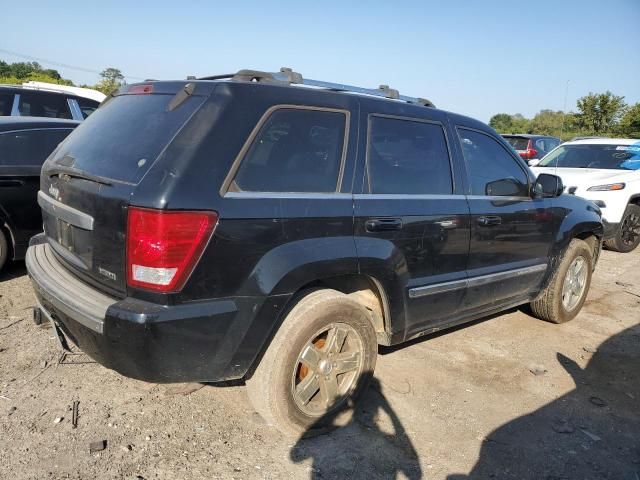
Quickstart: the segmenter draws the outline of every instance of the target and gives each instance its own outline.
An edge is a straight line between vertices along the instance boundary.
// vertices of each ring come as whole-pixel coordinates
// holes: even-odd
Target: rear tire
[[[564,323],[573,319],[580,311],[586,299],[589,290],[593,268],[593,252],[585,241],[578,239],[572,239],[549,283],[537,299],[530,303],[533,314],[539,318],[554,323]]]
[[[8,259],[8,243],[5,236],[4,232],[0,229],[0,270],[1,272],[3,268]]]
[[[612,239],[605,240],[604,245],[611,250],[623,253],[627,253],[633,251],[640,243],[640,206],[633,204],[629,204],[626,209],[616,234]]]
[[[303,296],[289,312],[272,341],[254,373],[246,382],[249,398],[256,411],[270,424],[286,434],[301,436],[313,436],[336,428],[351,418],[353,406],[368,385],[375,367],[377,352],[376,336],[367,309],[338,291],[324,289],[314,291]]]

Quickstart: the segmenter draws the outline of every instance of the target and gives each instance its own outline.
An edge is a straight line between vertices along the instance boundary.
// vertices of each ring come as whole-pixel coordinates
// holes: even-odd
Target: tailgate
[[[198,87],[190,83],[187,95],[185,82],[161,82],[154,84],[128,87],[131,92],[144,92],[140,94],[119,94],[105,102],[70,135],[48,159],[42,170],[39,200],[43,213],[44,229],[53,250],[68,266],[91,283],[96,284],[119,296],[126,296],[126,232],[129,201],[138,184],[164,150],[203,103],[207,95],[198,93]],[[201,90],[207,94],[212,90],[205,85]]]

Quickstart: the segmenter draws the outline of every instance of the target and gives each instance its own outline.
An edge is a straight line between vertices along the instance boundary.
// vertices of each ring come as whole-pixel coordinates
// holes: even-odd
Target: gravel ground
[[[640,250],[627,255],[603,251],[585,308],[575,320],[565,325],[550,325],[517,310],[393,349],[381,349],[374,383],[350,424],[329,435],[298,441],[285,438],[253,413],[242,385],[210,386],[196,384],[154,385],[125,378],[81,356],[70,357],[62,364],[51,329],[34,325],[30,318],[34,299],[23,263],[16,263],[0,275],[0,479],[110,479],[319,478],[548,479],[640,479]],[[71,407],[77,400],[79,408],[78,428],[73,428]],[[90,454],[90,443],[106,440],[106,449]]]

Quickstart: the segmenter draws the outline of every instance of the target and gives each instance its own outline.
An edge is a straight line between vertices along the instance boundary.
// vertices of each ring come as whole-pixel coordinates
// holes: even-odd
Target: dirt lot
[[[94,363],[57,365],[59,354],[51,330],[33,325],[30,308],[35,301],[22,263],[14,265],[0,277],[0,479],[68,478],[77,479],[129,478],[133,479],[234,478],[406,478],[461,479],[465,478],[564,479],[640,479],[640,251],[625,255],[604,251],[585,309],[573,322],[558,326],[542,322],[518,310],[398,348],[381,350],[374,383],[351,424],[328,436],[293,442],[261,422],[250,406],[242,386],[154,385],[127,379]],[[72,428],[72,402],[79,401],[78,428]],[[107,440],[104,451],[89,453],[90,442]]]

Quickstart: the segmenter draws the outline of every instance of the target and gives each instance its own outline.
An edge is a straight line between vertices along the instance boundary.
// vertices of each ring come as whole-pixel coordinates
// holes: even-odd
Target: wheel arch
[[[370,312],[369,317],[376,333],[378,344],[385,345],[391,345],[391,318],[388,297],[381,283],[376,279],[367,275],[355,273],[354,274],[334,275],[325,276],[299,285],[296,291],[290,295],[277,314],[269,333],[262,343],[254,360],[243,377],[250,378],[259,364],[274,338],[280,327],[291,310],[306,294],[318,289],[332,289],[343,293],[348,297],[360,304]]]

